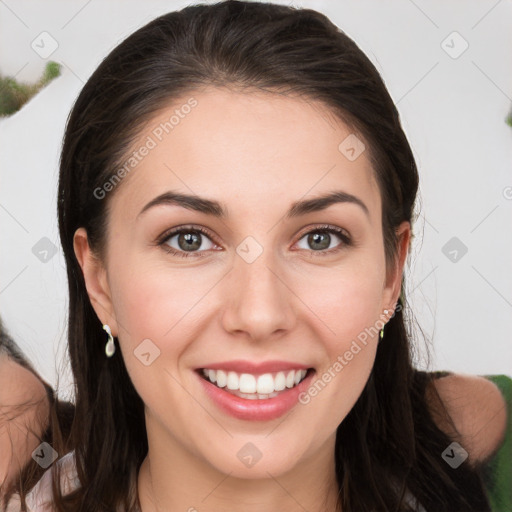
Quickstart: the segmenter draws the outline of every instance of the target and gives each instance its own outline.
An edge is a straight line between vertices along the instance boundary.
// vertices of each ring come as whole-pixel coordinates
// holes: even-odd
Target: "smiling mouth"
[[[247,373],[239,373],[232,371],[216,370],[205,368],[201,368],[196,370],[203,379],[223,390],[238,397],[253,400],[273,398],[295,387],[312,373],[316,370],[312,368],[270,372],[258,375]]]

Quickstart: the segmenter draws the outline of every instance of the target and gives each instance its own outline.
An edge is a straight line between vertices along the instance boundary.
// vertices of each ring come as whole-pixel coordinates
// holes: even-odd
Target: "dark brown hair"
[[[134,511],[138,501],[130,486],[148,450],[142,401],[128,376],[122,357],[105,358],[105,334],[88,297],[82,273],[73,249],[73,235],[80,226],[86,228],[92,249],[103,258],[108,238],[108,205],[116,191],[101,200],[93,194],[120,168],[142,127],[155,113],[183,94],[207,87],[227,87],[239,90],[261,90],[319,101],[363,138],[368,148],[382,199],[382,225],[388,269],[395,265],[397,253],[396,227],[403,221],[412,222],[419,174],[396,108],[376,68],[352,40],[319,12],[266,3],[229,0],[212,5],[195,5],[160,16],[132,34],[106,57],[82,90],[69,116],[61,155],[58,197],[58,219],[69,284],[69,353],[76,386],[76,414],[70,443],[74,448],[81,487],[69,496],[55,496],[57,511]],[[441,454],[452,440],[434,424],[425,392],[433,377],[412,367],[410,333],[406,329],[405,282],[396,313],[386,326],[384,339],[380,342],[371,376],[353,409],[338,427],[335,456],[340,505],[343,512],[415,510],[420,506],[405,499],[407,489],[428,512],[479,511],[490,510],[477,468],[464,464],[455,471],[441,459]]]

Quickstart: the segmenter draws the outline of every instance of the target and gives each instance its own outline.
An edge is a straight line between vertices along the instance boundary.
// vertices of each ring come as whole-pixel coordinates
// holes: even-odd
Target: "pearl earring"
[[[110,358],[114,355],[116,349],[113,337],[111,331],[110,327],[106,324],[104,326],[103,324],[103,329],[107,332],[108,336],[108,340],[105,346],[105,350],[106,356]]]

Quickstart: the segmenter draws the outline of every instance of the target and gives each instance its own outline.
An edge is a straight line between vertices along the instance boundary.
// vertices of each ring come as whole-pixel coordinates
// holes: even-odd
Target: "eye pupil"
[[[196,233],[187,233],[185,234],[180,234],[178,237],[178,243],[181,249],[187,250],[188,249],[198,249],[201,245],[200,235]],[[184,244],[180,243],[184,240],[185,242]]]
[[[311,234],[308,237],[308,242],[313,245],[311,246],[314,247],[317,243],[321,246],[316,248],[320,249],[324,249],[329,247],[330,243],[330,236],[328,233],[316,232]],[[327,241],[327,244],[325,244],[325,241]]]

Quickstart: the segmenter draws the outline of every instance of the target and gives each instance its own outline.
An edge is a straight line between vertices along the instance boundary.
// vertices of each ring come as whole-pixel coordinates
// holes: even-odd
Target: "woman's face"
[[[400,292],[401,275],[409,239],[409,223],[402,224],[398,266],[386,275],[380,193],[362,141],[318,103],[267,93],[238,93],[212,88],[186,95],[153,118],[132,149],[120,181],[105,186],[96,194],[110,201],[107,256],[103,264],[95,264],[81,228],[75,236],[75,250],[83,268],[91,301],[101,322],[108,323],[118,340],[129,375],[145,404],[149,442],[172,455],[195,459],[195,463],[243,478],[258,478],[281,474],[318,455],[333,458],[335,432],[363,390],[372,368],[385,309],[392,310]],[[273,398],[240,398],[227,391],[221,372],[208,372],[223,388],[208,382],[202,377],[202,369],[224,369],[228,387],[259,385],[265,396],[268,384],[286,388]],[[291,369],[311,369],[298,388],[289,388]],[[180,205],[171,195],[192,196]],[[338,200],[314,201],[338,192]],[[259,368],[249,366],[269,362],[273,365]],[[342,233],[322,231],[326,226]],[[165,193],[169,197],[150,204]]]

